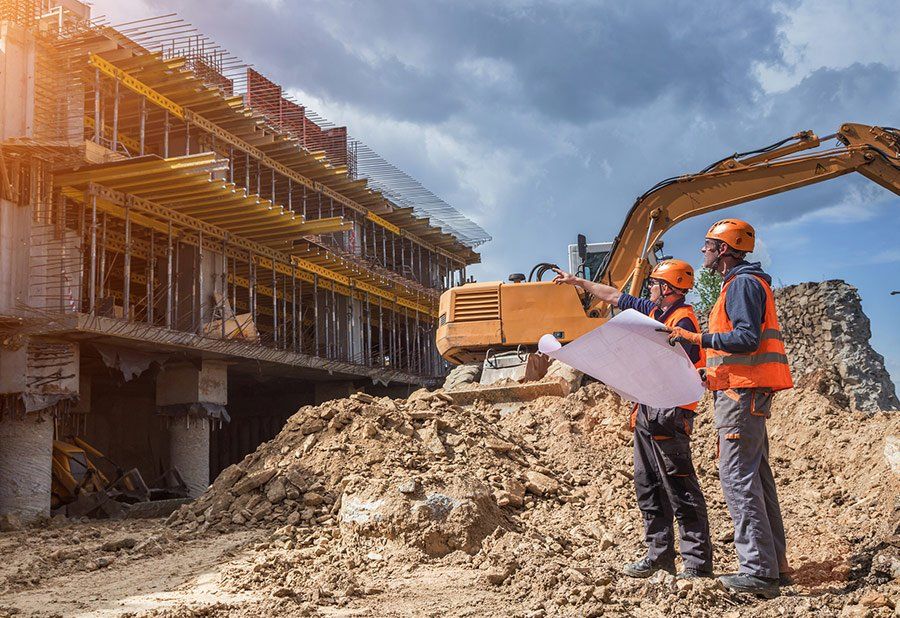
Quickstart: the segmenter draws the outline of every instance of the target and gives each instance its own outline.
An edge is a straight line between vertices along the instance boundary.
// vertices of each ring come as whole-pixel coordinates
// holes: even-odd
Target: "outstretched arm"
[[[622,293],[614,287],[600,283],[587,280],[558,269],[553,269],[556,275],[552,282],[559,285],[572,285],[583,289],[592,296],[611,305],[617,306]]]
[[[559,284],[568,284],[583,288],[588,294],[621,310],[634,309],[645,315],[651,315],[656,307],[654,303],[648,299],[633,296],[608,285],[579,278],[563,271],[554,268],[557,275],[552,282]]]

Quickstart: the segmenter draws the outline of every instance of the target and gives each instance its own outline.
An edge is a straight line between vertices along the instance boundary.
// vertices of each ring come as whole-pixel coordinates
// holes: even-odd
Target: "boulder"
[[[253,490],[266,483],[276,474],[277,470],[273,468],[258,471],[248,475],[236,483],[232,489],[232,493],[236,495],[241,495]]]
[[[526,479],[525,488],[530,493],[540,496],[552,495],[558,492],[559,488],[559,483],[554,479],[540,472],[530,470],[525,473]]]

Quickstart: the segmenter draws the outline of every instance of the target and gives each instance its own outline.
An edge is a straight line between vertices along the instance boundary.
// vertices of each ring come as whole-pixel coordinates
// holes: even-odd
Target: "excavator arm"
[[[631,294],[638,294],[649,267],[647,253],[669,228],[685,219],[832,179],[856,171],[900,196],[900,130],[849,123],[843,125],[838,132],[821,140],[812,132],[803,132],[758,151],[732,155],[711,165],[700,172],[664,180],[637,199],[627,216],[604,268],[598,274],[596,279],[622,290],[628,285]],[[803,152],[820,146],[821,142],[834,138],[840,142],[841,147],[809,153]]]

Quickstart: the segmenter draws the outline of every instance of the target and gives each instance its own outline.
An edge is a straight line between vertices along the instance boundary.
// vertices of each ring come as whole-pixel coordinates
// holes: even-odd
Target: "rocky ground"
[[[714,581],[680,582],[667,575],[640,582],[619,575],[621,564],[641,557],[641,520],[633,495],[628,407],[599,384],[590,384],[567,397],[547,397],[519,406],[454,406],[443,392],[416,392],[407,401],[361,395],[299,410],[276,438],[221,474],[205,495],[164,521],[54,523],[41,527],[0,534],[0,615],[249,616],[476,616],[493,614],[519,616],[698,616],[741,615],[900,616],[900,414],[850,412],[816,376],[808,376],[803,387],[777,395],[770,427],[773,466],[780,491],[796,583],[771,602],[725,592]],[[714,433],[709,402],[703,401],[695,432],[694,455],[711,511],[717,572],[736,568],[730,524],[716,476]]]

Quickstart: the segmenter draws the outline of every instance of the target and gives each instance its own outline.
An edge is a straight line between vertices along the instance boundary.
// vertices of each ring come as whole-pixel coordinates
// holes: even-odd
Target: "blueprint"
[[[655,331],[662,326],[659,322],[632,309],[628,309],[590,332],[563,346],[550,333],[542,336],[538,346],[540,351],[591,376],[607,385],[625,399],[657,408],[667,408],[689,404],[699,400],[705,389],[698,373],[681,345],[669,346],[666,333]]]

